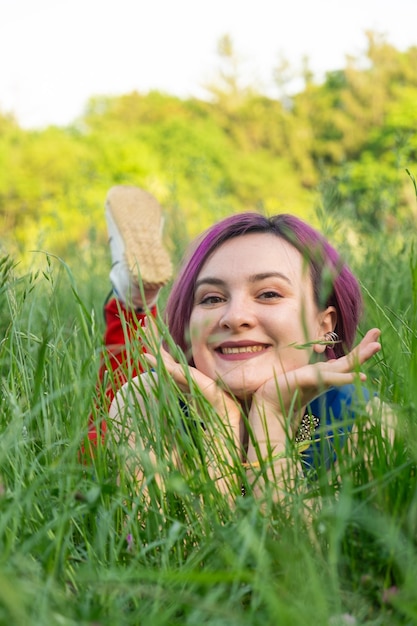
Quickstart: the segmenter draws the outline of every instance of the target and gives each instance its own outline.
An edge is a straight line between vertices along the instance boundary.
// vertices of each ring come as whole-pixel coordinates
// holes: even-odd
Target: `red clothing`
[[[122,303],[115,298],[111,298],[104,307],[106,328],[104,336],[105,352],[100,366],[96,405],[108,410],[116,393],[128,379],[128,375],[134,377],[142,371],[138,363],[133,363],[129,348],[129,344],[133,341],[141,342],[136,332],[139,326],[143,326],[146,319],[146,313],[125,309]],[[96,446],[100,435],[103,442],[106,429],[106,419],[102,420],[98,429],[93,411],[89,419],[88,440]],[[156,316],[156,306],[150,309],[152,315]],[[143,345],[141,350],[145,351]]]

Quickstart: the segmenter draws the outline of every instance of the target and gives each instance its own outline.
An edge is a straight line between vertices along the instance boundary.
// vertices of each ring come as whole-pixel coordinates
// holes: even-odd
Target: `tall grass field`
[[[220,495],[206,469],[199,441],[184,435],[175,388],[166,376],[158,391],[154,429],[139,417],[135,426],[140,437],[158,452],[157,468],[142,455],[144,481],[138,482],[134,473],[135,459],[109,429],[106,445],[98,447],[92,460],[83,462],[79,454],[92,410],[99,421],[106,412],[94,403],[104,326],[102,306],[109,289],[107,250],[97,249],[68,261],[40,252],[34,256],[32,269],[22,271],[16,259],[4,255],[0,262],[0,382],[1,386],[0,485],[0,625],[9,626],[262,626],[417,625],[417,252],[414,232],[401,237],[378,233],[352,245],[342,240],[343,253],[362,282],[365,308],[360,334],[377,325],[382,331],[382,351],[365,366],[367,386],[395,414],[396,428],[392,441],[381,428],[379,411],[359,416],[359,436],[353,450],[341,450],[338,464],[311,484],[289,484],[278,503],[266,487],[263,499],[236,494],[233,499]],[[180,472],[172,457],[173,443],[179,449],[183,463]],[[333,240],[344,233],[334,229]]]

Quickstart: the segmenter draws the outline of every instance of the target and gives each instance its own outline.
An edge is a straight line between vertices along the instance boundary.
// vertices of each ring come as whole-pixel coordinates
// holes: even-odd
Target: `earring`
[[[325,334],[326,349],[327,348],[332,349],[334,348],[335,344],[339,342],[339,338],[336,332],[332,331],[331,331]]]

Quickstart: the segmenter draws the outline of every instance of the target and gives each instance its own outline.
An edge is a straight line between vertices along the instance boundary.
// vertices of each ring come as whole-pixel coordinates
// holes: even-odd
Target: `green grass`
[[[398,419],[397,435],[392,447],[383,437],[375,414],[375,425],[360,437],[355,455],[342,454],[338,467],[322,476],[308,493],[302,483],[291,489],[278,506],[266,491],[264,502],[237,495],[235,507],[219,494],[209,477],[199,454],[201,440],[183,436],[174,388],[167,380],[160,394],[154,429],[141,420],[136,426],[142,439],[159,451],[160,462],[156,469],[142,454],[147,488],[146,495],[135,480],[128,451],[110,436],[108,446],[97,450],[93,464],[80,464],[79,451],[93,402],[103,329],[101,306],[108,286],[106,258],[78,259],[71,269],[60,260],[43,255],[37,264],[45,268],[22,275],[9,258],[0,263],[0,367],[1,385],[0,494],[0,624],[19,626],[121,625],[174,626],[262,626],[348,623],[337,619],[343,614],[354,616],[357,625],[417,624],[416,575],[417,491],[416,487],[417,433],[417,255],[410,244],[402,244],[393,257],[383,238],[370,243],[366,256],[354,258],[364,286],[366,313],[362,329],[377,325],[383,330],[383,350],[368,367],[368,386],[392,406]],[[183,471],[177,471],[171,457],[173,439],[182,451]]]

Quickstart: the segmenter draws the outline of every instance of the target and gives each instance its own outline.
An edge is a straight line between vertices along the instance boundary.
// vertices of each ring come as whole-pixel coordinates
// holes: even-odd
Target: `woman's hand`
[[[359,377],[362,381],[366,379],[366,375],[362,372],[358,371],[360,367],[380,350],[381,346],[379,342],[380,330],[376,328],[368,331],[358,345],[349,353],[343,357],[336,359],[309,364],[300,368],[270,378],[255,392],[252,403],[266,410],[272,410],[277,413],[286,414],[295,400],[295,408],[301,409],[326,389],[333,386],[340,386],[354,382]]]
[[[156,352],[161,357],[165,370],[184,393],[192,394],[193,390],[190,386],[190,379],[214,409],[219,416],[226,418],[232,427],[239,429],[241,421],[241,407],[234,398],[220,387],[217,382],[201,372],[196,368],[176,361],[173,357],[163,346],[159,339],[157,329],[155,324],[152,319],[145,327],[145,331],[147,351],[144,356],[149,365],[155,369],[157,366]]]

